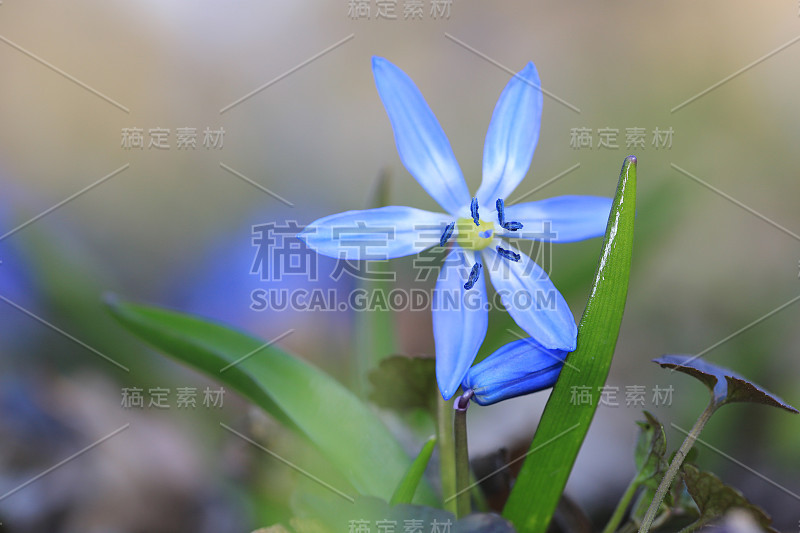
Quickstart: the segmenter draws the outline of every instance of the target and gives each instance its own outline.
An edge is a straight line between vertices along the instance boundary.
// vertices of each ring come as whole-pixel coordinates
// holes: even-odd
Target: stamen
[[[480,226],[480,220],[478,212],[478,201],[476,197],[474,197],[471,202],[470,211],[471,209],[471,215],[474,222],[476,226]]]
[[[478,280],[480,272],[482,265],[480,262],[476,262],[473,266],[467,281],[464,285],[464,289],[468,290],[472,288]]]
[[[512,221],[506,222],[505,218],[504,207],[504,200],[499,198],[496,202],[496,207],[498,215],[498,221],[501,227],[507,230],[512,231],[516,231],[522,229],[523,225],[519,222]]]
[[[444,247],[445,245],[451,237],[453,233],[455,225],[455,222],[451,222],[451,223],[447,225],[440,239],[440,246]]]
[[[519,262],[521,258],[521,255],[510,250],[504,249],[497,245],[496,249],[499,255],[504,258],[515,262]]]
[[[498,220],[501,227],[505,227],[504,207],[504,203],[503,199],[498,198],[496,201],[496,207],[498,215]]]

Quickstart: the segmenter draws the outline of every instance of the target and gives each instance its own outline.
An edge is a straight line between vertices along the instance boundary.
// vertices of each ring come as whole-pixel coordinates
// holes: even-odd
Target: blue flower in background
[[[42,294],[31,257],[31,248],[13,230],[25,221],[21,214],[27,206],[27,196],[0,176],[0,190],[3,194],[0,198],[0,236],[6,236],[0,239],[0,294],[4,301],[0,301],[0,337],[3,341],[5,359],[10,359],[12,353],[18,354],[20,361],[28,358],[31,343],[41,338],[40,331],[41,326],[13,306],[18,305],[28,309],[36,309],[42,300]]]
[[[398,151],[404,166],[447,213],[436,213],[408,207],[394,206],[340,213],[316,220],[298,236],[320,254],[347,260],[384,259],[413,255],[435,245],[451,247],[438,278],[432,301],[437,380],[444,399],[452,398],[468,371],[485,337],[488,325],[488,300],[482,272],[486,270],[503,304],[519,326],[546,350],[573,351],[576,346],[577,327],[566,302],[539,265],[501,238],[518,238],[570,242],[603,235],[610,210],[612,199],[592,196],[564,196],[505,207],[504,201],[527,174],[538,138],[543,100],[537,70],[532,62],[510,80],[500,96],[493,113],[484,145],[482,182],[475,196],[471,197],[446,135],[415,84],[403,71],[385,59],[374,56],[372,66],[378,91],[391,122]],[[514,305],[518,301],[537,302],[545,300],[551,305],[536,307]]]
[[[266,221],[263,207],[238,210],[235,225],[221,221],[215,227],[215,233],[206,237],[208,244],[194,253],[184,253],[174,263],[174,270],[164,277],[164,286],[160,291],[163,303],[181,310],[233,325],[265,339],[286,338],[283,342],[303,352],[315,353],[345,344],[353,316],[337,312],[336,302],[345,300],[352,286],[335,280],[336,261],[304,249],[296,234],[304,225],[294,217],[306,217],[301,210],[270,207]]]
[[[472,399],[481,405],[489,405],[507,399],[539,391],[555,385],[569,350],[547,349],[530,338],[511,342],[498,350],[479,363],[470,368],[462,384],[462,388],[466,391],[472,390]]]

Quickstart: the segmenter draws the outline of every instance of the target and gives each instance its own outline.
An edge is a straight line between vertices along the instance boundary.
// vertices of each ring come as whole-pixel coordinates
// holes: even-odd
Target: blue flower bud
[[[464,390],[472,389],[474,393],[473,400],[482,405],[489,405],[506,399],[539,391],[553,386],[558,378],[566,356],[569,352],[561,350],[547,350],[530,337],[507,344],[470,369],[462,384]]]

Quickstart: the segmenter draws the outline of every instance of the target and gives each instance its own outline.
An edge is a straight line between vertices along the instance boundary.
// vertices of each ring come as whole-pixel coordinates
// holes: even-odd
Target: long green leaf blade
[[[389,499],[409,468],[412,462],[379,418],[353,394],[335,380],[315,367],[267,343],[235,330],[191,316],[167,310],[117,301],[109,301],[111,313],[125,327],[158,349],[228,385],[307,438],[345,477],[360,494]],[[419,503],[436,504],[436,499],[430,487],[423,483],[417,493]]]
[[[417,457],[413,462],[403,479],[397,487],[390,501],[391,505],[412,503],[413,498],[426,469],[433,452],[436,442],[436,436],[431,436],[426,442]]]
[[[532,443],[530,451],[504,509],[503,516],[512,522],[519,532],[543,533],[547,528],[594,415],[600,394],[600,389],[606,380],[616,345],[626,300],[632,251],[636,194],[636,157],[628,156],[623,165],[605,236],[601,254],[592,289],[580,324],[576,351],[569,354],[559,379],[551,394]],[[574,402],[575,391],[589,391],[591,402]]]

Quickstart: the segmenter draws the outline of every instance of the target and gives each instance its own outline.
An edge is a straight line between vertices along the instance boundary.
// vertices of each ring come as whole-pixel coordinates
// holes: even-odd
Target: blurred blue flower
[[[442,396],[448,400],[461,384],[485,337],[488,325],[488,303],[485,283],[480,279],[484,264],[503,304],[519,326],[546,349],[574,351],[577,331],[573,315],[543,269],[501,237],[570,242],[603,235],[612,199],[588,196],[565,196],[505,207],[504,200],[522,180],[528,170],[538,140],[542,106],[542,95],[537,70],[532,62],[510,80],[502,92],[494,110],[485,141],[482,182],[475,196],[471,197],[446,135],[415,84],[404,72],[384,58],[374,57],[372,63],[376,86],[390,120],[400,158],[407,169],[447,213],[436,213],[398,205],[360,211],[349,211],[321,218],[307,227],[299,237],[320,254],[347,260],[384,259],[413,255],[435,245],[446,246],[451,240],[455,241],[440,272],[432,300],[437,379]],[[547,301],[549,305],[535,308],[513,304],[520,300],[530,302]]]
[[[12,241],[16,235],[10,235],[0,241],[0,294],[15,302],[29,298],[34,286],[32,277],[28,270],[26,254],[18,245],[20,243]],[[5,235],[14,229],[16,222],[15,217],[11,217],[6,206],[0,206],[0,235]]]
[[[0,200],[0,238],[0,257],[0,295],[6,301],[0,301],[0,336],[3,340],[3,348],[8,361],[11,357],[11,353],[17,354],[19,360],[23,361],[29,357],[30,342],[35,342],[41,338],[40,332],[42,327],[19,310],[14,308],[14,303],[27,309],[36,308],[40,303],[42,296],[31,258],[30,248],[19,234],[13,232],[24,220],[19,213],[26,208],[27,197],[9,183],[0,178],[0,191],[4,192]]]
[[[164,277],[164,286],[161,290],[163,303],[180,310],[233,325],[268,340],[280,337],[282,344],[304,353],[317,353],[345,345],[353,317],[337,308],[338,302],[346,301],[350,285],[335,281],[336,261],[307,250],[295,236],[307,219],[301,210],[273,207],[267,212],[260,208],[244,208],[217,224],[214,235],[208,235],[202,246],[193,252],[184,252],[174,264],[175,270]],[[343,283],[351,278],[344,276]]]
[[[509,343],[498,350],[479,363],[470,368],[462,384],[463,391],[473,391],[472,399],[481,405],[489,405],[507,399],[539,391],[554,386],[562,369],[568,350],[546,349],[530,337]]]

